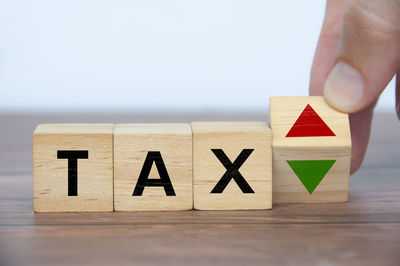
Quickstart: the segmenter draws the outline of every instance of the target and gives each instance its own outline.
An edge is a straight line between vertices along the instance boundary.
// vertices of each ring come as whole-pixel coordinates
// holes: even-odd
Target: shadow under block
[[[192,122],[193,139],[194,189],[194,208],[201,210],[230,210],[253,209],[270,209],[272,205],[272,172],[271,133],[267,123],[259,122]]]
[[[193,206],[192,169],[192,132],[189,124],[116,124],[114,132],[114,210],[120,211],[192,210]]]
[[[33,166],[34,212],[113,212],[113,124],[40,124],[33,133]]]
[[[336,111],[325,102],[323,97],[312,96],[308,97],[274,97],[270,99],[270,117],[273,139],[272,143],[273,155],[273,203],[309,203],[332,202],[344,202],[348,199],[351,153],[351,139],[348,114]]]

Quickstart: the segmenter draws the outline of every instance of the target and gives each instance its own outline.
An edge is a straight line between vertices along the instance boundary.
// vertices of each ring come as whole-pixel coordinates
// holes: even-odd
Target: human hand
[[[327,0],[326,12],[324,21],[313,63],[310,81],[310,95],[324,95],[327,102],[337,110],[350,113],[350,123],[352,142],[352,150],[351,173],[355,172],[360,166],[364,157],[368,143],[374,107],[378,97],[397,72],[396,93],[396,108],[397,114],[400,120],[400,0]]]

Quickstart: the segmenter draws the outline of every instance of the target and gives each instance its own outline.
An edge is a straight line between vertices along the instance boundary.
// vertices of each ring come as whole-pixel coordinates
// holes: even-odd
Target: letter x
[[[253,189],[249,185],[239,171],[239,169],[245,161],[250,155],[254,149],[243,149],[242,151],[233,163],[230,160],[226,155],[222,149],[212,149],[212,151],[226,169],[225,173],[210,193],[222,193],[232,178],[235,181],[243,193],[254,193]]]

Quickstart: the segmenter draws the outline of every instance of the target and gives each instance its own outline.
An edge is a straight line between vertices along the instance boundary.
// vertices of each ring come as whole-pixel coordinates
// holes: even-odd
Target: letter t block
[[[113,124],[43,124],[38,125],[33,135],[33,162],[34,212],[104,212],[113,211]]]
[[[272,145],[273,151],[273,203],[309,203],[332,202],[347,202],[350,170],[351,152],[351,139],[348,114],[336,111],[325,102],[323,97],[273,97],[270,101],[270,118],[273,137]]]

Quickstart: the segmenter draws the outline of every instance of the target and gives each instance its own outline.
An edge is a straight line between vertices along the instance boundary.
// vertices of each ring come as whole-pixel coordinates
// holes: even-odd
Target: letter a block
[[[192,184],[192,132],[189,124],[116,124],[114,134],[114,207],[116,211],[185,210],[189,210],[193,207]]]
[[[273,140],[272,144],[273,152],[273,201],[279,203],[309,203],[332,202],[347,202],[350,170],[351,152],[351,139],[348,115],[337,111],[332,108],[325,102],[323,97],[311,97],[273,97],[270,101],[270,111]]]
[[[253,209],[270,209],[272,205],[272,172],[271,133],[267,123],[259,122],[192,122],[193,138],[194,187],[194,208],[201,210],[230,210]]]
[[[113,211],[113,124],[43,124],[38,125],[33,135],[33,164],[34,212],[102,212]]]

